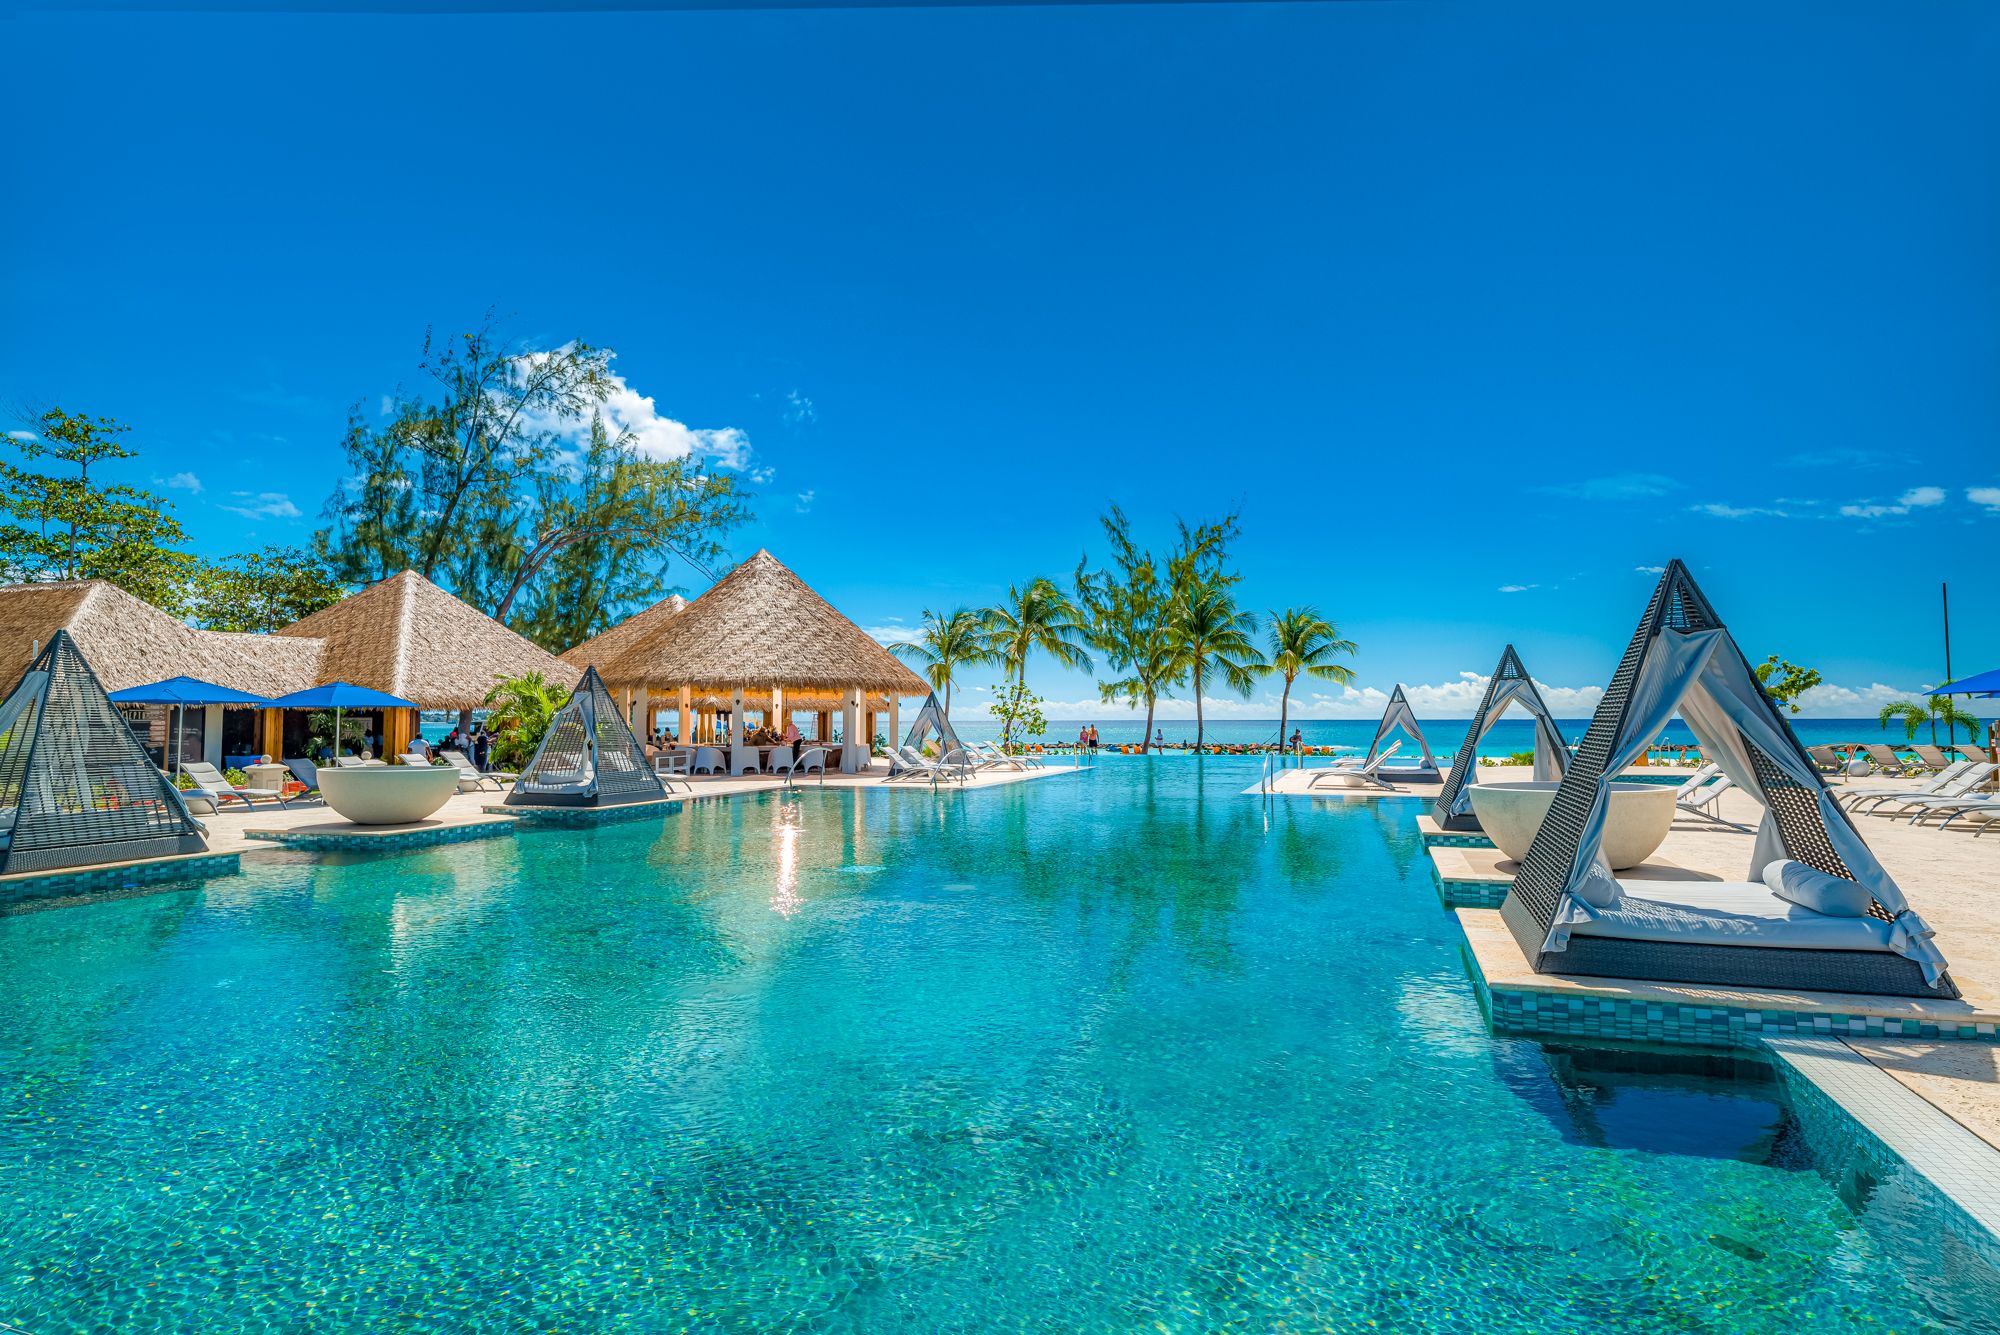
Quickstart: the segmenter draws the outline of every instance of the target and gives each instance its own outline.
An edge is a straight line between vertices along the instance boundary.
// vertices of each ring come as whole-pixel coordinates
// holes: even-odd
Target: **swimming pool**
[[[1980,1329],[1982,1292],[1915,1261],[1938,1245],[1916,1208],[1833,1185],[1801,1120],[1756,1063],[1558,1048],[1488,1035],[1424,866],[1411,803],[1315,804],[1242,797],[1256,762],[1118,764],[1030,784],[961,794],[816,792],[692,804],[661,819],[344,862],[282,855],[206,886],[0,918],[6,1021],[0,1028],[0,1319],[27,1330],[466,1329],[948,1331],[964,1330],[1910,1331]]]

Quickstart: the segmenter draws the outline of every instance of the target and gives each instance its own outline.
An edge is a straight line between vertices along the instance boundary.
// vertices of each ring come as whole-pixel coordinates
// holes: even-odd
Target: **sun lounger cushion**
[[[1808,865],[1791,859],[1779,859],[1767,865],[1762,879],[1771,892],[1781,899],[1828,916],[1852,918],[1866,917],[1872,903],[1872,897],[1866,889],[1852,881],[1830,875]]]
[[[1616,907],[1598,911],[1592,920],[1571,923],[1571,934],[1628,940],[1754,947],[1889,951],[1893,925],[1871,917],[1834,917],[1779,898],[1763,883],[1620,880],[1622,899]]]

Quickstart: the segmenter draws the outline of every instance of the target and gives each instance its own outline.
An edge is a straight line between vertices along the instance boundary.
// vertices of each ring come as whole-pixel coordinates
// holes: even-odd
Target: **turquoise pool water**
[[[1815,1163],[1815,1140],[1759,1066],[1552,1048],[1486,1034],[1404,803],[1323,806],[1243,797],[1254,763],[1120,764],[1030,785],[963,794],[822,792],[693,805],[658,820],[347,862],[273,860],[200,887],[0,918],[0,1320],[26,1330],[493,1330],[1773,1332],[1982,1330],[1993,1292],[1934,1268],[1935,1222],[1852,1164]]]

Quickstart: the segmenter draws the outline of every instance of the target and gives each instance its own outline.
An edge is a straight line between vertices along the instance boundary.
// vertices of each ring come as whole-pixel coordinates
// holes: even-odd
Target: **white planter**
[[[1675,786],[1661,784],[1612,783],[1601,848],[1614,871],[1640,865],[1658,849],[1671,828],[1675,811]],[[1560,785],[1554,782],[1475,783],[1466,789],[1483,830],[1506,857],[1518,862],[1524,859]]]
[[[329,808],[356,824],[383,825],[415,823],[433,815],[458,789],[459,772],[455,767],[383,766],[340,768],[329,766],[318,770],[320,792]]]

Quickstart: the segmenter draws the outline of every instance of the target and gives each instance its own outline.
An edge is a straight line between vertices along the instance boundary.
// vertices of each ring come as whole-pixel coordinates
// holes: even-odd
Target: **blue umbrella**
[[[1925,693],[1931,695],[1962,695],[1988,697],[2000,696],[2000,669],[1996,669],[1933,688]]]
[[[163,704],[175,706],[176,712],[184,718],[184,708],[189,705],[231,704],[269,707],[274,703],[265,697],[185,676],[178,676],[157,682],[108,693],[109,699],[116,703]],[[176,751],[181,728],[175,727]],[[177,754],[173,763],[177,772],[179,767]]]
[[[342,711],[346,708],[419,708],[414,702],[379,691],[345,682],[338,681],[281,696],[269,702],[272,707],[294,709],[333,709],[335,713],[334,750],[337,758],[340,753],[340,728]]]

